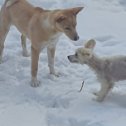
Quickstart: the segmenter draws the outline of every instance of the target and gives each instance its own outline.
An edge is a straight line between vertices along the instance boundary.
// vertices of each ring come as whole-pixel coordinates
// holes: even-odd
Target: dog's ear
[[[94,48],[96,44],[95,40],[94,39],[90,39],[92,40],[87,41],[85,45],[84,46],[85,48],[94,49]]]
[[[65,17],[67,16],[62,15],[58,15],[56,18],[56,22],[60,23],[67,18]]]
[[[74,15],[76,16],[84,7],[75,7],[77,8],[72,8],[71,10]]]

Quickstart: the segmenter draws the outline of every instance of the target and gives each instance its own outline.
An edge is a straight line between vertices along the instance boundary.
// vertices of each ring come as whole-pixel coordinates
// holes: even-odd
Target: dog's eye
[[[69,31],[72,30],[68,27],[66,27],[65,30]]]

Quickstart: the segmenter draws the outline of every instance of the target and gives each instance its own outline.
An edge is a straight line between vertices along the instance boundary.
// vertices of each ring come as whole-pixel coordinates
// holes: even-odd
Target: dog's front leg
[[[59,76],[58,73],[57,74],[54,68],[55,55],[56,43],[55,45],[51,45],[47,47],[48,60],[48,64],[50,72],[50,74],[52,74],[58,77]]]
[[[36,87],[38,87],[40,85],[40,81],[37,80],[37,75],[38,67],[38,63],[39,59],[40,49],[37,49],[33,47],[31,47],[31,56],[32,54],[31,59],[32,57],[31,61],[32,59],[31,67],[32,81],[31,79],[32,83],[31,81],[31,86]]]

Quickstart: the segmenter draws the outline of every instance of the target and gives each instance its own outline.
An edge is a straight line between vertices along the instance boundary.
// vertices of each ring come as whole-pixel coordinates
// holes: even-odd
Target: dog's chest
[[[42,48],[45,47],[51,46],[55,46],[57,43],[59,39],[62,34],[63,33],[57,33],[51,36],[50,37],[47,41],[42,42]]]
[[[53,42],[58,41],[59,37],[60,39],[61,33],[60,34],[59,32],[55,34],[50,37],[49,42]]]

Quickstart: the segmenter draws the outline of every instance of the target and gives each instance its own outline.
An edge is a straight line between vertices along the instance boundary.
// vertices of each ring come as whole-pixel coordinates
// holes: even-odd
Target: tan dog
[[[84,7],[70,8],[72,9],[54,10],[45,10],[41,8],[37,7],[34,7],[25,0],[6,0],[3,6],[2,7],[0,14],[0,60],[2,60],[2,55],[4,46],[4,42],[7,34],[11,25],[15,25],[17,28],[22,34],[21,40],[22,38],[23,55],[27,56],[26,41],[26,40],[25,36],[31,40],[31,49],[32,55],[31,53],[32,63],[31,68],[32,80],[32,84],[30,84],[34,87],[38,86],[40,83],[37,79],[38,63],[40,51],[44,48],[47,47],[48,57],[48,65],[50,70],[50,74],[57,75],[54,69],[54,62],[55,50],[57,42],[62,33],[64,33],[72,40],[76,41],[80,38],[79,37],[76,31],[76,16],[83,8]]]
[[[105,97],[113,86],[114,86],[115,82],[122,80],[126,80],[126,56],[119,56],[107,57],[101,58],[95,55],[93,51],[93,50],[95,46],[96,42],[92,39],[87,42],[83,48],[81,48],[77,49],[76,53],[73,55],[68,56],[69,61],[73,63],[87,64],[96,74],[99,82],[101,83],[101,90],[94,95],[98,96],[97,99],[99,101],[103,101]]]

